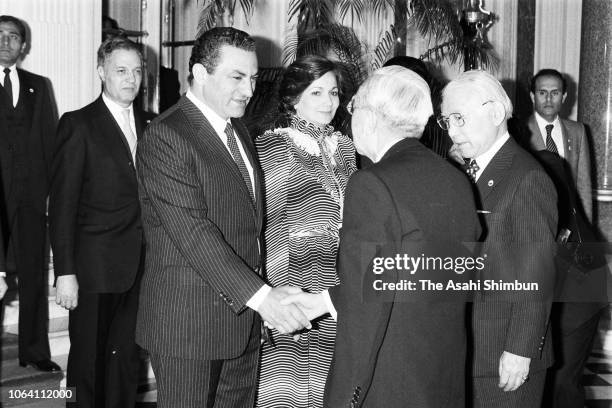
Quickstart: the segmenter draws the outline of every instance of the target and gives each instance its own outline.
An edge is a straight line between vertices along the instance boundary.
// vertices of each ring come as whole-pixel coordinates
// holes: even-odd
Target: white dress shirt
[[[554,126],[553,127],[551,134],[553,140],[556,145],[558,151],[559,157],[565,158],[565,153],[563,139],[563,133],[561,129],[561,124],[557,115],[554,120],[550,123],[547,121],[536,112],[535,113],[535,117],[542,139],[543,137],[544,146],[546,146],[546,141],[547,135],[545,127],[550,124]]]
[[[209,122],[228,151],[231,157],[231,152],[227,143],[227,136],[225,133],[225,128],[230,121],[222,118],[203,102],[196,97],[189,89],[186,94],[186,96],[202,113]],[[257,311],[259,307],[272,288],[269,285],[265,284],[246,302],[246,306],[256,311]],[[255,192],[253,169],[252,165],[245,153],[245,150],[239,137],[236,137],[237,143],[240,153],[248,171],[253,190]]]
[[[10,69],[9,78],[11,81],[12,87],[13,107],[17,107],[16,106],[18,102],[20,87],[19,77],[17,73],[17,68],[15,63],[11,67],[7,67]],[[0,66],[0,86],[3,86],[4,82],[5,73],[3,72],[5,68]]]
[[[125,108],[115,102],[103,93],[102,96],[103,101],[111,113],[113,117],[123,132],[124,124],[124,120],[123,111],[129,108],[130,127],[134,135],[136,135],[136,131],[135,120],[133,110],[133,103],[127,108]],[[130,138],[125,135],[131,152],[134,160],[135,160],[136,144],[136,140],[130,140]]]

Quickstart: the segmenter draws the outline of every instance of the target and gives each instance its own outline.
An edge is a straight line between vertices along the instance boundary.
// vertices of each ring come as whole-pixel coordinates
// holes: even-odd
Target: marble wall
[[[594,195],[596,202],[597,223],[601,232],[606,236],[608,242],[612,242],[612,2],[608,0],[592,0],[583,4],[582,17],[583,26],[581,39],[582,43],[580,61],[581,66],[578,104],[579,108],[578,113],[579,120],[587,124],[590,130],[593,149],[594,174],[596,182],[594,186]]]

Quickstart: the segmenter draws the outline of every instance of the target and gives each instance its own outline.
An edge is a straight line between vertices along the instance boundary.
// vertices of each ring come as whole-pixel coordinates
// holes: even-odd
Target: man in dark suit
[[[601,314],[607,305],[607,282],[609,274],[608,268],[604,264],[603,245],[592,244],[598,241],[592,228],[582,211],[578,195],[568,163],[557,154],[546,150],[534,152],[554,183],[558,193],[559,224],[557,236],[561,251],[557,257],[557,270],[556,297],[551,312],[551,328],[555,358],[555,363],[549,370],[547,375],[543,408],[564,408],[583,407],[585,402],[585,392],[582,383],[583,372],[595,338]],[[580,267],[571,256],[563,256],[564,242],[574,243],[583,242],[592,248],[588,254],[601,257],[601,265],[595,259],[591,267]]]
[[[296,306],[280,306],[279,301],[290,289],[267,287],[261,275],[261,232],[263,208],[260,171],[252,141],[240,119],[253,93],[258,68],[254,40],[244,32],[231,28],[215,28],[203,34],[196,40],[189,63],[190,87],[186,95],[150,125],[139,147],[137,160],[144,229],[148,247],[138,313],[137,342],[149,351],[158,387],[158,407],[200,407],[231,408],[252,407],[254,400],[261,327],[259,315],[282,332],[292,332],[310,324]]]
[[[46,242],[46,206],[49,184],[49,169],[52,153],[56,122],[52,100],[45,78],[17,68],[16,64],[27,47],[25,23],[14,17],[3,14],[0,18],[0,70],[0,130],[0,158],[2,177],[3,200],[0,208],[4,234],[4,242],[8,247],[8,271],[16,270],[18,278],[19,304],[19,361],[21,366],[31,365],[41,371],[59,371],[60,367],[51,360],[48,336],[48,303],[47,292],[48,282],[45,263],[47,259]]]
[[[53,162],[49,212],[51,243],[54,254],[58,304],[70,310],[69,331],[71,346],[68,359],[67,387],[76,387],[76,402],[66,404],[77,407],[134,407],[139,365],[139,351],[135,341],[135,327],[141,266],[144,258],[144,244],[138,197],[138,188],[134,163],[137,139],[142,134],[145,124],[144,114],[134,107],[133,102],[138,93],[142,76],[142,55],[137,45],[125,38],[112,38],[103,42],[98,51],[98,73],[103,84],[103,94],[92,103],[79,110],[62,115],[58,129],[57,146]]]
[[[429,88],[424,80],[415,73],[403,67],[391,66],[375,71],[360,88],[350,105],[353,134],[356,150],[370,159],[374,164],[352,175],[347,187],[340,241],[338,268],[340,285],[320,294],[295,294],[283,301],[298,303],[310,318],[329,311],[338,321],[334,358],[326,386],[325,408],[376,407],[400,408],[408,406],[438,408],[463,406],[466,353],[465,312],[469,291],[454,292],[446,287],[449,281],[461,281],[470,274],[461,275],[460,271],[426,269],[410,271],[398,266],[386,267],[380,272],[381,259],[437,257],[455,259],[468,252],[463,246],[478,239],[480,228],[469,182],[462,173],[418,141],[432,111]],[[419,278],[444,285],[442,290],[422,289]],[[383,288],[383,283],[398,285],[407,280],[413,281],[414,289]]]
[[[509,136],[506,122],[512,114],[512,104],[498,81],[485,71],[469,71],[461,74],[447,85],[443,93],[442,115],[439,119],[440,125],[449,130],[449,134],[463,157],[470,160],[467,172],[476,184],[477,200],[483,220],[484,240],[483,252],[487,257],[486,267],[481,274],[482,278],[505,283],[535,283],[539,286],[533,292],[518,290],[509,287],[478,291],[473,305],[472,324],[472,402],[474,407],[539,407],[541,401],[546,369],[552,362],[550,336],[547,331],[554,269],[552,252],[557,224],[556,194],[553,184],[539,164]]]
[[[585,128],[582,123],[559,117],[559,113],[567,96],[567,85],[565,77],[559,72],[553,69],[542,69],[532,79],[530,85],[530,94],[534,105],[535,111],[528,121],[528,126],[530,134],[529,143],[533,150],[548,150],[558,154],[568,162],[573,178],[573,182],[577,189],[581,206],[589,222],[592,222],[592,184],[589,141],[586,136]]]

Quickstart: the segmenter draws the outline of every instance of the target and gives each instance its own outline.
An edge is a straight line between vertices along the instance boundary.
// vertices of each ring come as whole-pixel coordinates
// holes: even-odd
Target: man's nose
[[[243,80],[242,92],[244,96],[249,98],[253,96],[255,86],[255,82],[248,79],[244,79],[246,80]]]
[[[126,80],[129,82],[135,82],[136,75],[133,72],[129,71],[127,73]]]

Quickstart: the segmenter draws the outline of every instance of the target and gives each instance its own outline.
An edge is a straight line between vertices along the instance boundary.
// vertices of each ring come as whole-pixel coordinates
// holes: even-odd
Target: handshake
[[[329,312],[323,293],[313,294],[304,292],[299,288],[291,286],[281,286],[273,288],[263,301],[257,310],[265,322],[267,326],[277,329],[280,333],[287,334],[294,333],[305,328],[310,330],[311,326],[310,321],[324,314]]]

